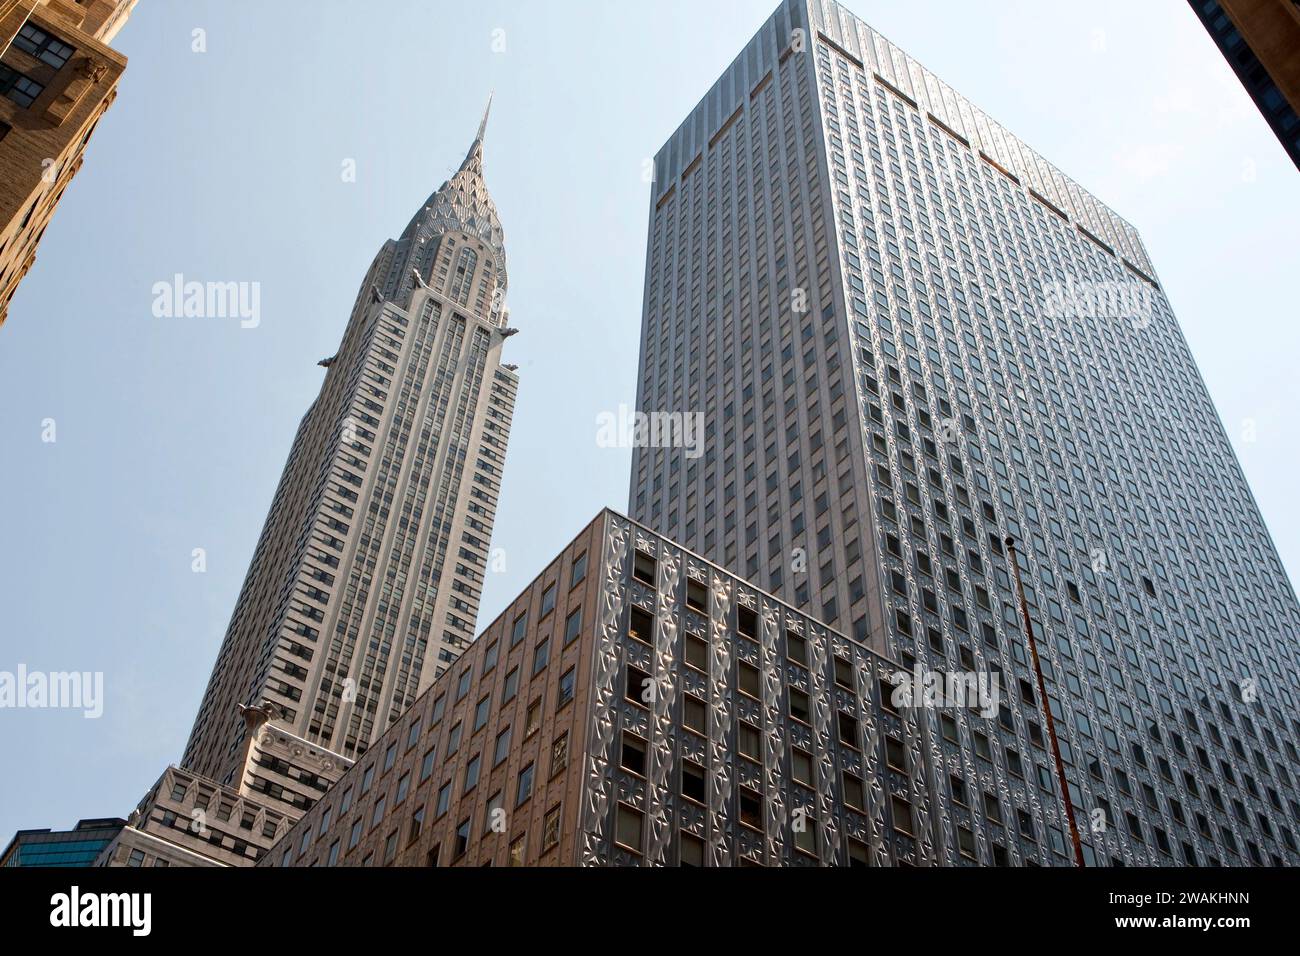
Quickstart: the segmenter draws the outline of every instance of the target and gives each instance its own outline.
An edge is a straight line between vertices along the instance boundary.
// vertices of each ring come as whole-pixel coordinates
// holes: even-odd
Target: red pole
[[[1040,661],[1017,560],[1014,538],[1008,536],[1005,541],[1014,575],[1018,595],[1044,716],[1075,855],[1075,866],[1085,867],[1081,841],[1065,775],[1065,771]]]

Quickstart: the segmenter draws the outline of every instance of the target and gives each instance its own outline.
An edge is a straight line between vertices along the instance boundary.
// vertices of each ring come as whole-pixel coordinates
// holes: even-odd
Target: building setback
[[[262,859],[265,866],[885,865],[933,862],[939,821],[928,795],[935,782],[922,755],[927,746],[915,709],[892,703],[897,665],[621,515],[605,510],[586,528],[335,786]]]
[[[82,165],[85,148],[99,120],[112,103],[127,59],[107,45],[123,26],[137,0],[0,0],[0,325],[4,324],[16,287],[34,264],[38,244],[67,186]]]
[[[320,363],[328,369],[320,395],[302,421],[187,745],[182,767],[220,783],[232,783],[246,736],[239,706],[268,704],[279,727],[345,758],[358,757],[472,641],[519,378],[501,362],[502,344],[515,331],[506,327],[507,279],[503,230],[482,175],[486,115],[460,170],[419,208],[400,238],[384,244],[366,275],[337,355]]]
[[[1074,856],[1058,842],[1067,821],[1003,540],[1015,538],[1073,806],[1083,823],[1084,862],[1099,865],[1296,864],[1300,607],[1137,231],[949,86],[832,0],[785,0],[654,158],[637,411],[701,416],[704,448],[638,447],[633,458],[631,517],[902,664],[939,672],[1001,673],[1006,693],[994,722],[929,707],[921,717],[935,763],[933,862],[1069,864]],[[985,812],[979,794],[997,794],[1000,817]]]
[[[179,867],[253,866],[352,764],[350,760],[308,743],[269,719],[270,708],[250,708],[243,711],[248,733],[235,783],[224,784],[175,766],[168,767],[93,863],[102,867]]]

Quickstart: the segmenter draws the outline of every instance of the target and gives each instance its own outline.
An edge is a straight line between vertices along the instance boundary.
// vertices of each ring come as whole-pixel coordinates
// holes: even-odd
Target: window
[[[505,831],[506,817],[504,806],[504,791],[498,791],[488,799],[484,820],[484,834],[493,833],[501,833]]]
[[[392,863],[395,858],[398,844],[398,830],[393,830],[386,839],[384,853],[383,861],[385,865]]]
[[[789,710],[791,718],[807,724],[810,719],[810,712],[808,695],[801,691],[791,688],[789,692]]]
[[[854,749],[858,749],[858,721],[852,714],[839,710],[838,715],[839,739],[842,744]]]
[[[386,802],[386,797],[380,795],[374,806],[371,822],[372,827],[377,826],[382,820],[385,812]]]
[[[706,642],[692,635],[687,635],[684,639],[684,651],[685,663],[696,670],[707,673],[708,667],[708,646]]]
[[[888,713],[897,714],[897,706],[894,700],[894,695],[897,689],[893,683],[885,679],[879,680],[880,700],[882,710]]]
[[[705,773],[703,768],[688,761],[683,761],[681,772],[681,793],[683,797],[701,804],[705,803],[706,795]]]
[[[631,638],[648,644],[653,642],[653,618],[649,613],[639,607],[633,606],[630,611],[628,633]]]
[[[585,552],[574,559],[571,572],[570,583],[571,589],[575,587],[585,579],[587,566],[587,553]]]
[[[547,666],[549,659],[549,639],[537,645],[535,649],[532,668],[532,676],[536,675]]]
[[[853,689],[854,685],[853,678],[853,665],[849,660],[836,656],[834,659],[834,680],[837,685],[849,689]]]
[[[643,706],[654,701],[654,684],[650,675],[629,664],[626,669],[625,697],[628,701]]]
[[[526,835],[521,835],[511,842],[508,855],[508,865],[512,867],[521,867],[525,865],[526,843]]]
[[[633,565],[633,575],[635,579],[653,588],[655,584],[656,569],[657,563],[655,558],[638,550],[635,553]]]
[[[374,765],[372,764],[364,770],[360,791],[361,795],[367,794],[373,782],[374,770]]]
[[[554,610],[556,599],[556,584],[552,583],[544,591],[542,598],[541,610],[539,620],[545,618],[550,612]]]
[[[683,722],[686,728],[701,734],[707,733],[707,712],[705,703],[700,699],[686,694],[683,705]]]
[[[796,849],[806,854],[815,855],[817,851],[817,821],[813,819],[810,813],[805,813],[802,822],[802,827],[796,827],[794,833],[794,840]]]
[[[514,621],[512,629],[511,644],[511,648],[517,645],[525,638],[527,627],[527,613],[525,612],[517,617]]]
[[[525,738],[529,737],[540,729],[541,721],[541,708],[542,702],[540,697],[531,703],[527,710],[525,720]]]
[[[491,644],[485,653],[484,661],[481,673],[485,675],[490,672],[496,667],[499,657],[500,642],[496,641]]]
[[[436,817],[440,817],[446,813],[449,808],[451,789],[451,783],[447,782],[440,788],[437,796],[436,809]]]
[[[571,668],[563,674],[560,680],[558,691],[557,710],[563,707],[573,699],[575,690],[576,674],[576,666]]]
[[[800,636],[787,632],[786,639],[787,655],[788,659],[802,665],[807,666],[807,648],[805,640]]]
[[[957,829],[959,850],[962,856],[972,859],[976,856],[973,832],[967,827],[959,825]]]
[[[410,778],[410,774],[406,773],[400,778],[398,784],[395,799],[395,804],[400,804],[405,798],[409,790]]]
[[[417,718],[410,726],[407,736],[406,748],[408,751],[415,746],[419,739],[419,734],[421,726],[420,720]]]
[[[464,786],[462,792],[467,794],[474,789],[477,785],[479,778],[481,766],[481,754],[477,754],[467,763]]]
[[[476,707],[474,722],[474,732],[476,732],[484,727],[488,720],[490,709],[491,696],[490,695],[480,700]]]
[[[23,108],[29,107],[44,90],[44,86],[28,77],[0,62],[0,91],[17,105]]]
[[[763,829],[762,808],[762,798],[755,792],[742,786],[739,790],[739,814],[742,825],[759,830]]]
[[[543,821],[542,842],[542,852],[544,853],[558,845],[560,840],[561,820],[561,807],[557,805],[548,811]]]
[[[519,677],[519,669],[517,666],[507,674],[504,685],[502,700],[503,705],[514,698],[517,692]]]
[[[453,846],[454,846],[453,858],[458,858],[464,855],[467,851],[469,843],[470,829],[470,819],[467,817],[458,825]]]
[[[906,773],[908,768],[906,749],[901,740],[893,736],[886,736],[886,757],[888,765],[893,769]]]
[[[894,830],[910,835],[913,831],[911,806],[909,802],[898,796],[892,796],[891,803]]]
[[[24,24],[12,41],[14,46],[26,52],[47,65],[57,70],[63,67],[74,51],[74,48],[53,37],[33,24],[29,22]]]
[[[761,735],[758,728],[742,721],[738,727],[738,750],[741,755],[750,759],[761,760]]]
[[[430,720],[431,725],[437,723],[443,715],[445,706],[445,695],[441,695],[435,700]]]
[[[397,745],[394,741],[386,750],[384,759],[383,770],[386,774],[394,766],[397,753]]]
[[[849,838],[848,845],[849,867],[870,867],[870,862],[869,851],[867,845],[859,841]]]
[[[566,620],[564,644],[567,646],[577,639],[581,633],[582,621],[582,612],[580,608],[569,615]]]
[[[511,738],[511,728],[507,727],[497,735],[494,751],[493,766],[497,766],[508,757]]]
[[[534,778],[534,765],[530,764],[519,772],[517,783],[517,791],[516,806],[523,804],[531,797]]]
[[[685,599],[687,607],[707,614],[709,607],[709,590],[704,583],[691,579],[687,579]]]
[[[463,725],[459,722],[450,729],[446,758],[449,758],[457,752],[461,741]]]
[[[551,777],[555,776],[567,767],[568,757],[568,733],[559,736],[552,744],[551,763]]]
[[[703,867],[705,862],[704,857],[704,844],[702,840],[690,834],[683,832],[680,837],[680,867]]]
[[[431,748],[424,756],[422,761],[419,780],[422,783],[430,777],[434,768],[436,753],[436,748]],[[346,807],[343,808],[345,812]]]
[[[641,853],[644,816],[641,811],[620,802],[617,809],[616,832],[616,841],[620,846],[637,853]]]
[[[355,848],[359,844],[363,829],[363,818],[358,817],[354,822],[350,832],[348,846],[349,851]]]
[[[470,670],[466,669],[460,676],[455,699],[458,701],[462,699],[468,694],[471,683],[472,675]]]
[[[408,844],[416,841],[422,831],[425,814],[425,805],[420,805],[414,813],[411,820]]]
[[[625,731],[622,736],[621,767],[639,776],[645,776],[647,746],[644,740]]]
[[[738,687],[741,692],[752,698],[761,699],[761,680],[759,670],[746,662],[741,661],[738,666]]]
[[[757,613],[752,609],[742,606],[738,608],[737,625],[737,630],[741,635],[753,638],[757,636]]]
[[[792,749],[791,772],[793,779],[797,782],[809,787],[813,786],[813,763],[811,754],[796,748]]]
[[[864,812],[866,808],[864,786],[863,780],[855,775],[845,771],[843,775],[843,798],[846,806]]]

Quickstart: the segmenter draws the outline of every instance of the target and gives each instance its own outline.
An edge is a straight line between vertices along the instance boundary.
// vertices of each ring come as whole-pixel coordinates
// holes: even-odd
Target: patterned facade
[[[268,866],[587,866],[878,865],[934,862],[937,818],[929,795],[937,783],[923,771],[924,727],[915,714],[891,703],[896,664],[621,515],[605,510],[475,643],[469,651],[263,860]]]
[[[1087,864],[1243,865],[1300,862],[1296,699],[1300,607],[1137,231],[950,87],[832,0],[786,0],[657,156],[650,218],[638,409],[704,415],[704,456],[679,448],[641,448],[634,454],[631,516],[912,670],[977,673],[996,678],[1004,693],[996,719],[930,706],[916,712],[933,824],[926,862],[1066,865],[1073,857],[1003,540],[1015,539]]]
[[[133,9],[137,0],[0,0],[0,326],[6,321],[9,304],[21,280],[34,264],[38,245],[66,188],[82,165],[85,149],[101,117],[113,102],[127,59],[108,46]]]
[[[367,273],[337,355],[320,363],[328,369],[320,395],[301,423],[185,753],[184,767],[216,780],[230,782],[244,742],[241,705],[269,705],[277,723],[313,744],[356,758],[469,646],[475,628],[518,381],[512,368],[501,364],[502,345],[515,331],[507,327],[504,235],[483,175],[484,122],[458,172],[428,199],[399,238],[384,244]]]

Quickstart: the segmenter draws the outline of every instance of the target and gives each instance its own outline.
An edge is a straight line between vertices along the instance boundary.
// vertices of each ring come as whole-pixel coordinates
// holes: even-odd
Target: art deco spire
[[[504,291],[507,281],[504,233],[495,205],[488,190],[483,171],[483,154],[484,140],[492,103],[490,95],[475,137],[463,162],[454,175],[432,194],[404,231],[401,242],[407,255],[415,255],[420,248],[448,232],[459,232],[479,239],[488,247],[495,262],[498,289]],[[397,273],[405,278],[411,269],[403,268]]]

